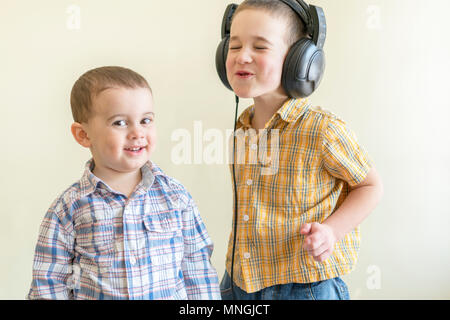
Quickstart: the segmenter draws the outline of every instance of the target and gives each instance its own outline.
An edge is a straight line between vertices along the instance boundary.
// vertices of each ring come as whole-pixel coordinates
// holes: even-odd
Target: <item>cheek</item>
[[[103,142],[106,147],[111,151],[116,151],[114,150],[122,149],[124,143],[124,139],[121,135],[114,132],[109,132],[104,134],[104,138]]]
[[[232,58],[229,53],[227,57],[227,59],[225,64],[226,66],[226,70],[227,76],[230,76],[231,74],[233,64],[232,62]]]
[[[279,57],[275,58],[276,57],[261,57],[258,61],[259,68],[261,72],[260,75],[269,82],[277,82],[281,81],[281,77],[283,68],[283,64],[284,60]]]
[[[153,126],[149,131],[147,135],[147,138],[150,144],[154,145],[156,143],[157,139],[157,132],[155,127]]]
[[[272,72],[281,73],[284,59],[281,58],[283,57],[277,56],[264,56],[259,59],[259,63],[260,67],[268,72]]]
[[[153,129],[149,132],[148,137],[148,142],[150,146],[150,151],[149,149],[150,154],[154,152],[157,142],[157,134],[156,129]]]

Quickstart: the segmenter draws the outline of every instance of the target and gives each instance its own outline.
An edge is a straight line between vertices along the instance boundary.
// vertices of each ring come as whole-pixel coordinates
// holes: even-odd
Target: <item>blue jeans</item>
[[[337,277],[336,278],[312,283],[294,283],[270,286],[254,293],[247,293],[234,284],[233,289],[236,300],[350,300],[349,292],[346,284],[341,278]],[[233,296],[231,290],[231,280],[226,270],[220,285],[222,300],[233,300]]]

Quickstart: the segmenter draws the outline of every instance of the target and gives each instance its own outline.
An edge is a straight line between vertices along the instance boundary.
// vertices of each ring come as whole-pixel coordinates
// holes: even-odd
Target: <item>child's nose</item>
[[[128,134],[128,138],[131,139],[138,139],[143,137],[144,135],[144,131],[141,126],[137,125],[133,125],[135,126],[131,126]]]
[[[252,60],[251,54],[248,49],[243,48],[243,49],[240,50],[237,56],[236,61],[237,63],[242,64],[250,63]]]

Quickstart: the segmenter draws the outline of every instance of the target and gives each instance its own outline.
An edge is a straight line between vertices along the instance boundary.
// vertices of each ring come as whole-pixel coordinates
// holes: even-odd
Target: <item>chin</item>
[[[235,92],[235,93],[239,98],[246,99],[250,99],[254,98],[254,96],[249,94],[245,95],[247,94],[239,94]]]
[[[138,161],[130,162],[126,163],[121,166],[123,170],[128,172],[137,170],[144,166],[147,161],[145,161],[141,160],[143,161]]]
[[[253,98],[257,96],[258,95],[251,91],[253,90],[238,88],[236,88],[236,89],[232,87],[235,94],[236,95],[241,98],[247,99]]]

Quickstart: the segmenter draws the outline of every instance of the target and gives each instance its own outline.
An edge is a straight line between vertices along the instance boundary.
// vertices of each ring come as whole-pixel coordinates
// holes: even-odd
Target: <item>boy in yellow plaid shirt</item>
[[[227,45],[217,51],[223,50],[226,79],[221,76],[222,80],[238,97],[253,98],[254,103],[241,114],[236,125],[237,131],[243,133],[245,150],[236,147],[236,156],[243,158],[244,162],[235,161],[237,208],[237,227],[235,249],[233,253],[234,231],[230,234],[226,265],[226,271],[221,284],[222,298],[244,300],[259,299],[350,299],[348,289],[340,277],[350,272],[355,266],[360,243],[359,225],[370,213],[381,199],[383,191],[382,183],[367,153],[358,143],[355,135],[341,119],[331,113],[309,105],[306,98],[293,98],[282,82],[286,58],[290,49],[301,38],[311,38],[310,25],[305,25],[295,8],[296,4],[310,16],[311,7],[302,1],[258,0],[246,0],[233,12]],[[247,160],[255,158],[255,152],[261,152],[262,139],[270,148],[270,159],[254,162]],[[233,287],[230,278],[233,260],[234,264]],[[277,169],[267,175],[267,166]]]

